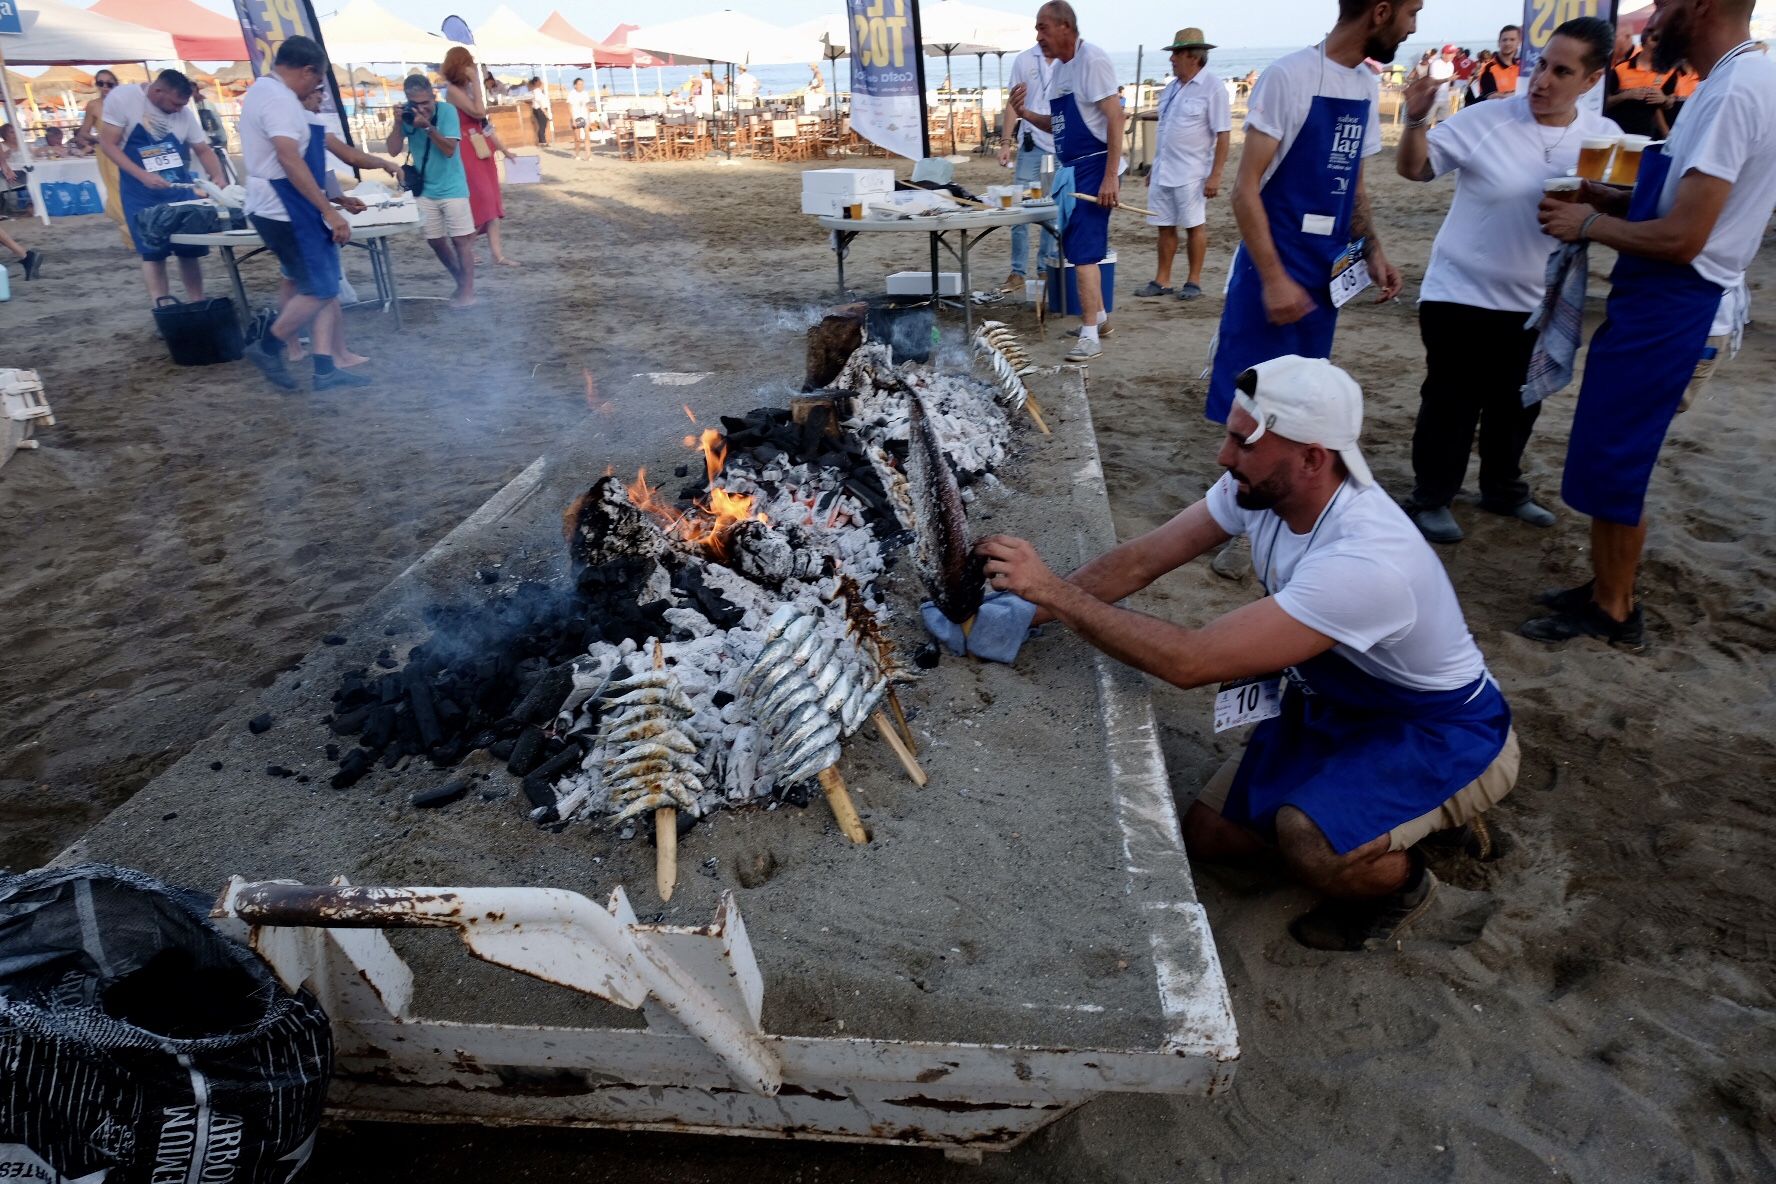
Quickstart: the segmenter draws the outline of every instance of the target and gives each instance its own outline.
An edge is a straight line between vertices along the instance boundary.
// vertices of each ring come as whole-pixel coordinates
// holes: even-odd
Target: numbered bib
[[[180,170],[184,167],[184,161],[176,143],[168,139],[144,145],[138,149],[141,164],[144,169],[153,173],[162,173]]]
[[[1365,247],[1365,240],[1359,240],[1349,245],[1333,268],[1330,283],[1331,296],[1334,308],[1341,308],[1374,283],[1367,263],[1362,254]]]
[[[1264,677],[1241,680],[1222,684],[1215,698],[1214,711],[1214,726],[1217,733],[1275,717],[1281,713],[1282,681],[1280,676],[1273,675]]]

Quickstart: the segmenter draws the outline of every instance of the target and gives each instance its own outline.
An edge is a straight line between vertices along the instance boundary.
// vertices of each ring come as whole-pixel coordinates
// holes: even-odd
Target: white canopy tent
[[[46,65],[67,64],[166,61],[179,58],[170,34],[102,16],[53,0],[30,0],[21,12],[23,35],[0,37],[0,50],[8,64]]]
[[[836,74],[838,60],[850,56],[851,25],[847,16],[832,14],[793,26],[786,30],[795,40],[807,39],[817,45],[833,74],[829,88],[832,106],[836,113],[839,107],[839,91]]]
[[[31,0],[31,6],[21,12],[22,36],[0,36],[0,101],[8,123],[19,129],[18,142],[25,162],[30,160],[30,137],[24,133],[5,77],[7,65],[59,65],[63,64],[174,61],[179,57],[170,34],[95,14],[53,0]]]
[[[431,34],[395,16],[373,0],[349,0],[338,12],[321,20],[322,32],[329,58],[334,62],[353,65],[367,63],[426,64],[440,62],[453,43],[439,35]]]
[[[818,34],[809,37],[730,10],[723,10],[705,16],[639,28],[629,33],[628,46],[659,56],[669,56],[707,62],[737,65],[781,64],[818,61],[823,56]]]
[[[595,65],[593,49],[557,38],[529,26],[511,9],[501,4],[488,17],[472,25],[474,39],[473,52],[480,65],[590,66]]]

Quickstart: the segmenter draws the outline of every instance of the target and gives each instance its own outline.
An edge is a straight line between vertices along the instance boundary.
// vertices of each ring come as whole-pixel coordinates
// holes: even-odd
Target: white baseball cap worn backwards
[[[1326,360],[1289,355],[1264,362],[1242,373],[1236,381],[1235,403],[1257,421],[1258,427],[1245,441],[1252,444],[1270,432],[1300,444],[1317,444],[1337,453],[1354,481],[1361,486],[1374,485],[1373,475],[1358,447],[1363,418],[1362,388],[1346,373]]]

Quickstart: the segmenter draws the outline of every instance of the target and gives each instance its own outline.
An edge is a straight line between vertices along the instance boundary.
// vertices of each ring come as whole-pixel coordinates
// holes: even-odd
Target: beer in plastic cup
[[[1585,137],[1582,142],[1576,171],[1579,177],[1596,182],[1603,182],[1608,170],[1611,152],[1616,146],[1617,138],[1607,136]]]
[[[1611,184],[1622,186],[1633,186],[1637,180],[1642,156],[1652,137],[1629,135],[1621,138],[1617,148],[1608,179]]]
[[[863,203],[851,203],[846,208],[846,217],[853,220],[860,220],[863,216]]]
[[[1008,190],[1000,193],[1000,203],[1002,207],[1007,209],[1013,208],[1016,202],[1016,198],[1015,191]]]
[[[1028,188],[1026,195],[1029,200],[1040,200],[1044,195],[1043,188],[1039,185],[1033,185]]]
[[[1572,203],[1579,201],[1584,179],[1575,177],[1554,177],[1546,180],[1543,187],[1545,196],[1564,202]]]

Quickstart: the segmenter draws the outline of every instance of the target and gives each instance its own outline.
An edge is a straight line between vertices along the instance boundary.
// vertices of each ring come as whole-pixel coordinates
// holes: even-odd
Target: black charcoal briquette
[[[266,732],[273,726],[274,718],[270,713],[263,713],[248,721],[248,730],[253,734],[257,735]]]

